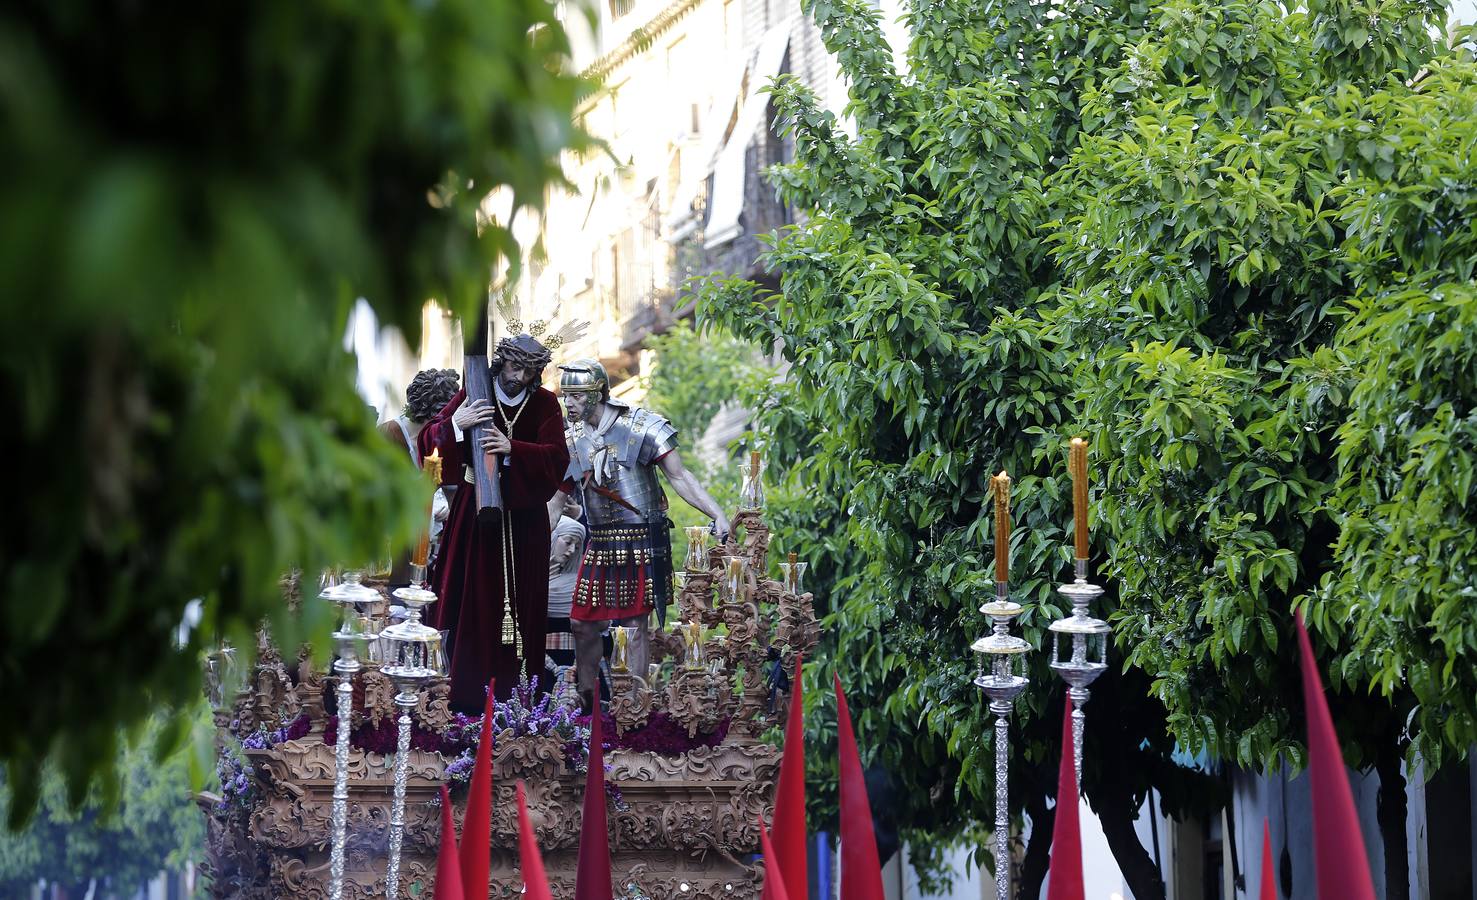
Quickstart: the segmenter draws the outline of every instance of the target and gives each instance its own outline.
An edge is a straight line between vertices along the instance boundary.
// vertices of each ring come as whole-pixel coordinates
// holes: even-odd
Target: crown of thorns
[[[552,351],[529,334],[519,334],[513,337],[502,338],[495,347],[494,356],[504,361],[541,370],[552,361]]]

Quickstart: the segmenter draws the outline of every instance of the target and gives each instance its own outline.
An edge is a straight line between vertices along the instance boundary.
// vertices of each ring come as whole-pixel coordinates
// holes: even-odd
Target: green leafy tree
[[[424,490],[400,455],[378,438],[340,341],[349,308],[359,296],[415,342],[425,298],[438,297],[466,319],[480,315],[493,265],[513,246],[504,219],[484,220],[478,206],[496,188],[520,205],[537,199],[557,174],[557,152],[580,141],[569,116],[579,84],[566,73],[567,42],[547,0],[453,0],[368,6],[270,1],[239,9],[63,1],[9,5],[0,15],[0,164],[9,175],[0,187],[0,388],[11,401],[7,437],[15,467],[4,485],[6,552],[0,566],[6,633],[0,648],[0,686],[14,694],[45,685],[47,702],[18,704],[0,738],[0,757],[9,762],[12,826],[36,804],[42,759],[53,755],[80,803],[95,769],[114,759],[119,727],[199,695],[199,648],[222,635],[247,648],[256,623],[271,617],[284,645],[295,645],[299,623],[285,612],[278,583],[284,573],[383,557],[387,542],[408,543],[424,505]],[[204,620],[185,646],[174,646],[175,628],[191,598],[203,599]],[[321,631],[328,612],[308,603],[301,625]]]
[[[1255,769],[1303,759],[1290,611],[1304,608],[1328,675],[1350,764],[1379,769],[1389,897],[1405,895],[1402,754],[1461,755],[1476,737],[1477,633],[1458,622],[1473,580],[1472,440],[1474,311],[1473,66],[1468,54],[1432,43],[1446,17],[1443,3],[1343,4],[1075,2],[913,3],[908,77],[896,74],[873,13],[854,0],[815,0],[807,5],[851,85],[852,139],[797,81],[781,81],[773,94],[797,160],[773,172],[784,195],[810,217],[774,239],[767,257],[781,290],[715,279],[704,286],[703,313],[747,339],[783,347],[792,375],[761,404],[762,422],[789,477],[782,527],[811,536],[825,593],[838,599],[826,633],[875,757],[906,781],[899,814],[906,825],[947,838],[971,820],[937,801],[952,794],[973,817],[990,819],[989,717],[970,680],[967,643],[986,627],[974,609],[989,592],[989,474],[1006,468],[1016,480],[1013,593],[1029,606],[1021,624],[1034,645],[1045,646],[1044,626],[1065,611],[1052,586],[1068,577],[1066,439],[1084,433],[1095,443],[1095,563],[1107,579],[1117,661],[1090,704],[1084,785],[1136,896],[1163,895],[1130,822],[1150,785],[1188,804],[1199,794],[1167,757],[1166,734],[1189,751]],[[1028,790],[1047,793],[1062,686],[1038,659],[1025,700],[1019,771]]]
[[[161,760],[154,754],[152,742],[167,733],[161,716],[147,721],[140,739],[120,752],[115,763],[124,787],[115,807],[107,808],[99,790],[91,790],[80,809],[69,802],[65,783],[53,766],[44,770],[40,808],[28,826],[20,832],[0,832],[0,888],[6,896],[25,897],[40,879],[65,887],[68,897],[82,898],[93,881],[117,896],[130,896],[165,868],[174,869],[201,858],[204,848],[204,820],[192,800],[190,748],[177,748]],[[0,781],[0,807],[9,810],[14,800],[8,785]]]
[[[669,419],[690,446],[702,436],[723,403],[740,400],[743,387],[760,367],[753,345],[714,328],[700,333],[684,320],[662,334],[651,336],[644,345],[655,354],[656,364],[652,373],[646,377],[647,403]]]
[[[685,465],[697,476],[721,507],[731,512],[736,509],[741,485],[741,474],[731,463],[731,448],[724,448],[724,458],[713,466],[693,452],[724,402],[738,402],[754,392],[750,388],[772,377],[772,369],[762,364],[754,346],[718,329],[696,330],[684,320],[666,332],[649,338],[645,346],[654,352],[657,365],[646,378],[646,404],[668,418],[677,427]],[[675,525],[671,537],[674,559],[681,561],[687,552],[685,526],[709,525],[710,519],[684,502],[677,500],[670,503],[669,514]]]

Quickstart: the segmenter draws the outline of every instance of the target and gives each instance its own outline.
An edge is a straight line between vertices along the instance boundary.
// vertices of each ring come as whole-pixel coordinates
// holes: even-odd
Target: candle
[[[742,557],[728,557],[727,584],[731,602],[739,603],[743,601],[746,589]]]
[[[421,532],[411,560],[413,565],[422,566],[427,565],[429,553],[429,530],[430,516],[434,514],[434,499],[428,511],[425,527]],[[442,462],[439,456],[439,448],[435,448],[431,455],[424,460],[424,471],[428,473],[433,484],[433,492],[440,485],[442,472]]]
[[[632,629],[623,626],[619,626],[612,629],[614,644],[613,663],[612,670],[619,673],[625,673],[629,671],[628,652],[629,633]]]
[[[1088,556],[1088,481],[1087,458],[1088,442],[1081,438],[1073,438],[1070,443],[1069,468],[1073,483],[1073,499],[1075,542],[1075,558],[1084,561]]]
[[[760,452],[756,450],[752,450],[750,454],[750,473],[755,480],[759,479],[761,464]]]
[[[992,476],[990,484],[995,501],[996,531],[995,540],[995,556],[996,582],[1007,582],[1009,577],[1010,537],[1010,515],[1009,511],[1011,479],[1003,469],[998,475]]]

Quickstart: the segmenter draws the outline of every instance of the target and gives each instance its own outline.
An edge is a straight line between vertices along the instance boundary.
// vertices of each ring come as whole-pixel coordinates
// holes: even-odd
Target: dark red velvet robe
[[[498,697],[506,698],[518,680],[520,666],[513,647],[501,645],[504,603],[503,523],[481,526],[476,515],[475,487],[464,479],[464,466],[471,464],[469,440],[457,443],[451,417],[464,400],[465,392],[459,392],[421,431],[418,441],[423,460],[438,449],[443,462],[443,484],[456,484],[438,556],[429,577],[439,601],[428,609],[428,623],[450,631],[451,707],[475,715],[481,712],[488,680],[496,674]],[[499,468],[506,521],[512,538],[513,578],[509,586],[513,598],[514,618],[525,649],[523,671],[533,678],[543,670],[548,596],[548,565],[550,537],[546,505],[563,480],[569,460],[560,405],[552,392],[535,387],[511,434],[511,453]],[[502,408],[510,421],[516,410]]]

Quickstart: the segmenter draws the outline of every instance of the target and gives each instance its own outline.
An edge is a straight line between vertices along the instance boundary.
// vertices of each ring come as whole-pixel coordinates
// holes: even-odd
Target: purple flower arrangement
[[[217,759],[216,772],[221,788],[221,798],[215,806],[215,813],[225,815],[235,810],[245,814],[251,810],[254,800],[254,787],[242,759],[229,749],[224,749]]]
[[[566,770],[581,774],[587,772],[590,729],[587,716],[583,722],[578,717],[578,696],[566,682],[560,682],[552,693],[539,694],[534,683],[524,678],[506,701],[494,700],[492,730],[494,740],[506,733],[512,737],[545,736],[561,741]],[[446,774],[453,791],[465,788],[470,782],[481,732],[481,717],[473,718],[457,713],[443,736],[444,742],[457,748],[455,757],[447,765]],[[612,782],[606,781],[606,790],[620,809],[625,807],[619,790]]]
[[[216,807],[217,813],[224,814],[234,809],[244,812],[251,810],[255,797],[255,786],[249,770],[240,751],[228,746],[222,750],[217,760],[216,773],[221,786],[221,800]],[[268,749],[285,741],[299,739],[307,735],[311,728],[311,718],[305,713],[289,721],[285,721],[275,729],[267,729],[264,725],[239,738],[240,750],[255,749]],[[232,720],[231,727],[233,734],[239,733],[240,720]]]
[[[299,739],[307,735],[311,728],[311,719],[305,712],[292,721],[283,723],[280,727],[269,731],[262,725],[257,730],[241,738],[241,744],[244,749],[269,749],[279,743]]]

